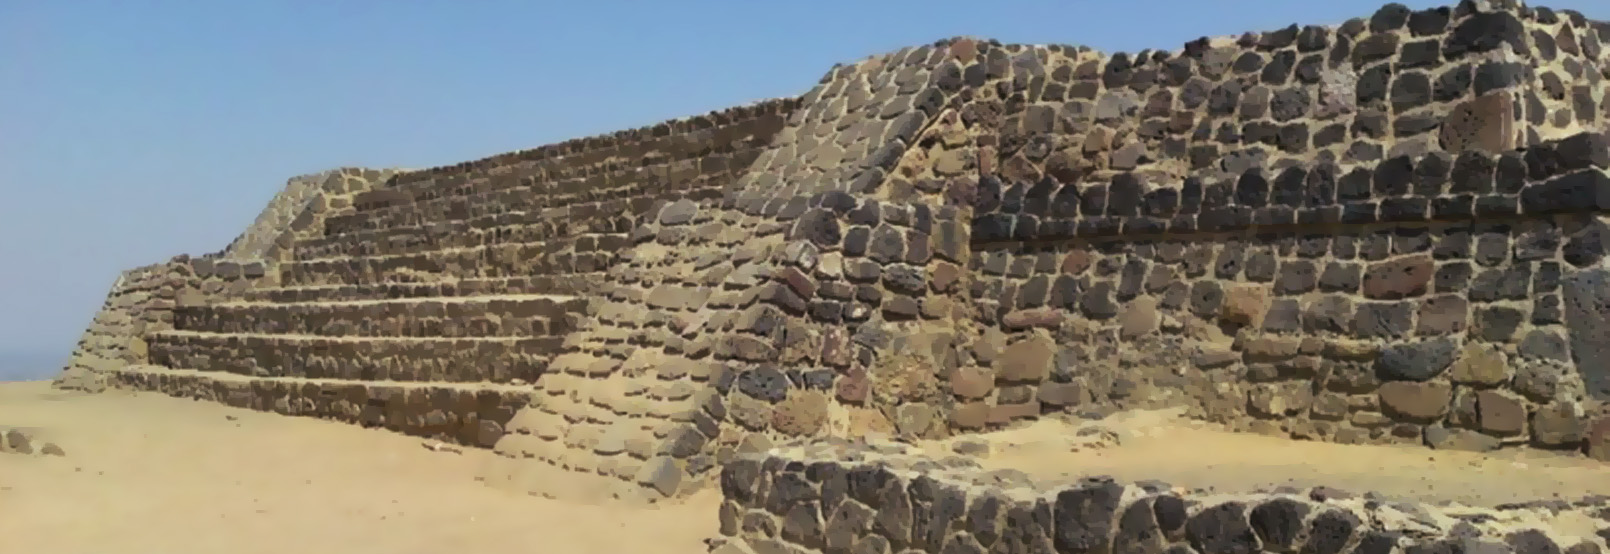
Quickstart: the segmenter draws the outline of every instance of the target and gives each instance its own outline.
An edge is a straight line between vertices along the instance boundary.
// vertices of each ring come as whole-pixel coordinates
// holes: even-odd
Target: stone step
[[[114,386],[159,392],[173,396],[208,400],[237,407],[297,416],[317,417],[486,448],[494,447],[512,417],[530,401],[534,387],[471,383],[421,383],[298,378],[252,377],[149,365],[126,366],[108,373]]]
[[[309,302],[376,300],[433,297],[463,297],[489,295],[527,295],[584,296],[601,282],[596,275],[581,274],[562,276],[529,276],[443,281],[424,283],[373,283],[369,284],[296,286],[254,289],[243,292],[243,300],[253,302],[294,303]]]
[[[549,190],[520,188],[487,192],[470,197],[454,196],[427,198],[381,206],[368,207],[326,220],[325,237],[342,237],[366,232],[489,218],[495,222],[504,214],[519,212],[537,215],[528,224],[550,223],[579,231],[629,227],[633,218],[647,210],[659,199],[693,198],[703,200],[719,198],[722,183],[731,179],[734,174],[702,174],[687,172],[684,180],[668,183],[662,178],[639,181],[622,181],[606,190],[601,187],[584,194],[555,194]],[[512,220],[509,225],[520,224]]]
[[[749,166],[764,149],[757,144],[714,145],[698,159],[657,159],[626,163],[622,160],[608,160],[602,165],[557,171],[534,164],[520,164],[503,174],[478,176],[454,183],[425,181],[414,185],[395,186],[388,189],[413,196],[413,201],[375,207],[329,222],[329,231],[332,235],[367,229],[380,229],[445,219],[455,215],[460,219],[521,209],[561,206],[569,208],[563,216],[573,219],[618,215],[627,211],[615,206],[635,205],[638,212],[647,205],[625,200],[669,196],[718,196],[721,186]]]
[[[361,230],[300,240],[293,248],[293,260],[335,259],[362,256],[391,255],[433,250],[514,243],[557,243],[600,235],[616,236],[620,234],[614,223],[585,225],[570,221],[562,215],[515,211],[464,219],[436,221],[413,225]]]
[[[219,333],[314,335],[318,336],[409,337],[516,337],[563,336],[577,328],[588,305],[588,300],[571,296],[533,295],[502,295],[496,296],[424,297],[399,299],[307,302],[286,304],[238,301],[175,308],[174,325],[175,329]]]
[[[427,282],[468,279],[503,278],[533,275],[562,275],[605,271],[616,259],[619,249],[627,245],[623,235],[622,240],[608,243],[611,250],[598,249],[603,244],[596,241],[578,241],[564,245],[541,243],[516,243],[437,250],[407,254],[291,261],[279,264],[281,283],[288,286],[303,285],[334,285],[397,282]]]
[[[557,357],[538,382],[538,392],[531,404],[507,424],[505,437],[494,450],[513,462],[492,477],[519,490],[547,495],[555,492],[543,483],[522,481],[520,473],[533,467],[565,471],[603,480],[597,486],[618,497],[653,499],[684,494],[697,488],[696,482],[714,463],[708,454],[720,433],[718,419],[710,414],[724,411],[713,383],[718,363],[707,359],[691,359],[648,346],[635,348],[621,360],[600,352],[572,352]]]
[[[175,330],[153,332],[146,337],[150,361],[170,367],[186,367],[258,377],[284,377],[435,382],[534,382],[545,370],[552,356],[561,351],[562,337],[423,338],[419,337],[335,337],[283,334],[233,334]]]
[[[529,212],[501,213],[466,219],[448,218],[431,219],[412,224],[311,237],[298,241],[292,251],[294,259],[302,260],[375,255],[512,243],[543,243],[562,244],[591,237],[619,235],[629,232],[636,224],[637,213],[624,209],[611,211],[611,218],[606,220],[578,221],[561,214],[548,214]]]

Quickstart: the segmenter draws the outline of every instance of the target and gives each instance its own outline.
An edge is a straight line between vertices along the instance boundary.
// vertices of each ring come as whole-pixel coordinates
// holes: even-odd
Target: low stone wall
[[[168,262],[125,271],[119,277],[103,306],[79,341],[63,372],[54,382],[60,388],[95,391],[102,389],[107,384],[103,374],[131,364],[143,364],[149,361],[149,338],[155,333],[173,329],[175,309],[185,305],[196,305],[238,297],[268,277],[265,264],[261,262],[239,262],[180,256]]]
[[[895,443],[872,446],[835,442],[774,449],[767,454],[742,457],[723,466],[721,473],[720,539],[714,540],[716,554],[842,552],[862,554],[927,552],[943,554],[1029,552],[1072,554],[1254,554],[1262,551],[1319,554],[1432,554],[1437,553],[1600,554],[1610,539],[1610,499],[1559,500],[1502,506],[1496,509],[1428,505],[1324,488],[1233,494],[1176,491],[1164,483],[1121,484],[1099,476],[1071,482],[1038,482],[1012,471],[984,472],[966,457],[935,460],[907,454]],[[1596,528],[1584,534],[1584,518]]]
[[[290,335],[249,335],[159,331],[146,334],[150,363],[178,368],[225,372],[249,376],[327,378],[365,380],[477,382],[531,382],[541,375],[564,339],[558,337],[426,338],[325,337]]]
[[[162,325],[157,311],[147,312],[146,308],[155,301],[172,301],[153,297],[159,294],[167,276],[166,263],[126,270],[119,275],[101,308],[94,316],[90,325],[82,335],[69,358],[63,373],[56,378],[55,385],[63,388],[96,391],[106,386],[101,374],[145,358],[144,343],[139,339],[148,325]]]
[[[345,336],[437,337],[442,338],[563,336],[576,327],[573,319],[586,309],[587,300],[568,297],[469,297],[460,301],[424,300],[413,302],[336,302],[266,305],[255,303],[230,303],[178,308],[175,314],[175,329],[218,333],[315,335],[332,337]]]
[[[167,262],[123,271],[71,355],[62,374],[54,381],[57,386],[70,389],[99,390],[107,384],[101,373],[149,361],[147,342],[148,334],[174,328],[175,309],[244,297],[246,291],[278,282],[272,265],[293,241],[320,226],[327,215],[351,209],[351,197],[391,177],[393,171],[344,168],[291,179],[245,231],[220,252],[197,257],[178,256]]]
[[[1037,416],[1039,405],[1132,405],[1184,395],[1209,419],[1240,422],[1247,429],[1345,442],[1421,441],[1436,447],[1491,449],[1510,443],[1582,450],[1610,389],[1596,342],[1601,331],[1606,224],[1593,197],[1610,189],[1610,147],[1599,134],[1585,133],[1500,156],[1475,153],[1405,157],[1353,168],[1291,166],[1273,176],[1252,168],[1237,178],[1143,191],[1138,180],[1115,178],[1111,185],[1058,188],[986,182],[974,224],[969,294],[987,328],[971,346],[950,384],[962,402],[952,424],[970,430],[996,423],[966,403],[1032,404],[1016,417]]]
[[[375,381],[362,382],[308,379],[247,378],[232,375],[136,365],[110,372],[111,382],[120,387],[164,393],[171,396],[216,402],[236,407],[294,416],[313,417],[378,428],[472,446],[489,448],[496,442],[517,410],[529,402],[532,391],[527,387],[506,387],[472,384],[457,385]]]

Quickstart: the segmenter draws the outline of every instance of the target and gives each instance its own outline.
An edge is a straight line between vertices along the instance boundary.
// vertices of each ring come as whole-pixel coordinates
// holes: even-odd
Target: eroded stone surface
[[[183,257],[123,273],[65,371],[61,386],[142,388],[293,415],[315,416],[491,448],[505,461],[555,467],[653,499],[683,494],[739,455],[796,435],[942,437],[1071,413],[1096,416],[1134,407],[1181,405],[1198,417],[1276,436],[1341,442],[1412,443],[1469,450],[1531,445],[1602,457],[1603,324],[1610,148],[1604,139],[1602,28],[1579,17],[1491,1],[1417,12],[1395,5],[1340,27],[1298,27],[1190,43],[1177,52],[1103,55],[1083,48],[951,39],[836,66],[806,94],[445,167],[402,173],[347,169],[288,188],[238,242],[217,255]],[[1295,550],[1289,506],[1256,502],[1178,518],[1113,511],[1112,532],[1147,548]],[[1005,521],[1042,523],[1051,516],[1025,507],[978,515],[995,526],[903,542],[904,520],[882,523],[888,544],[857,540],[833,548],[1010,550],[1080,543],[1079,537],[1006,533]],[[835,506],[779,506],[749,520],[805,548],[827,545]],[[1168,541],[1146,541],[1154,519]]]

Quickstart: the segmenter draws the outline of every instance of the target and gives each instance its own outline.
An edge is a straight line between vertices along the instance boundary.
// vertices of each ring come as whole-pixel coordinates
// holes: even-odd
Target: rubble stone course
[[[1349,22],[1191,41],[1179,50],[1105,54],[1080,46],[1027,46],[956,37],[834,67],[805,95],[418,172],[347,169],[294,181],[225,252],[125,272],[58,383],[82,389],[114,384],[286,413],[327,417],[492,448],[499,456],[480,479],[540,495],[601,494],[651,501],[684,496],[767,455],[761,495],[725,491],[732,510],[765,511],[742,535],[783,541],[767,551],[1109,551],[1121,535],[1132,552],[1390,551],[1390,540],[1364,537],[1363,508],[1332,509],[1320,501],[1251,498],[1211,507],[1148,499],[1168,512],[1134,511],[1138,488],[1109,484],[1060,491],[1057,509],[1091,514],[1087,523],[1048,522],[1041,505],[988,501],[978,517],[1026,530],[1017,538],[974,521],[918,541],[905,529],[879,529],[883,500],[771,502],[800,472],[770,449],[781,440],[869,432],[924,439],[993,429],[1055,413],[1102,414],[1127,409],[1187,405],[1190,415],[1241,430],[1297,439],[1477,450],[1530,447],[1610,461],[1610,139],[1608,24],[1505,0],[1415,11],[1396,3]],[[834,518],[854,518],[847,535],[823,531]],[[798,485],[827,495],[816,476]]]
[[[910,552],[1177,553],[1222,554],[1268,552],[1337,553],[1386,553],[1479,552],[1588,554],[1602,552],[1609,530],[1593,536],[1570,536],[1549,527],[1550,522],[1603,512],[1610,503],[1603,497],[1513,503],[1487,509],[1456,504],[1427,505],[1379,495],[1323,487],[1231,493],[1181,489],[1162,482],[1120,483],[1101,475],[1065,481],[1039,480],[1007,470],[985,471],[973,460],[960,456],[937,460],[903,452],[900,444],[830,443],[776,449],[766,454],[744,456],[722,467],[719,481],[724,500],[719,510],[720,533],[712,553],[731,554],[769,552]]]

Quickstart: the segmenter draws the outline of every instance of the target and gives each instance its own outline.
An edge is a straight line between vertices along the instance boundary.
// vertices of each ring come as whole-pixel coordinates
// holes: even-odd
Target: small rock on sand
[[[24,454],[32,454],[34,449],[32,445],[33,437],[29,434],[20,429],[11,429],[4,433],[4,441],[8,450],[12,452]]]
[[[968,438],[955,441],[951,446],[952,451],[958,454],[969,456],[988,457],[991,450],[989,442],[981,439]]]

